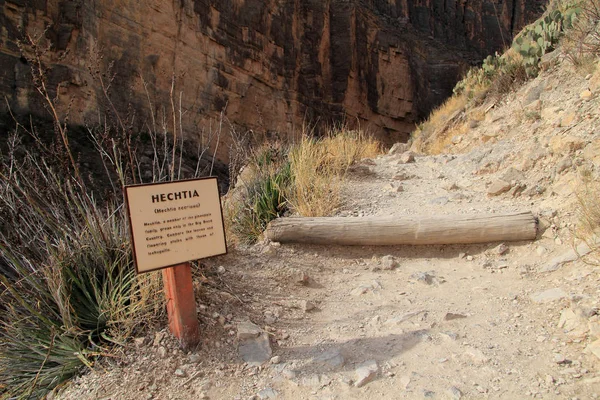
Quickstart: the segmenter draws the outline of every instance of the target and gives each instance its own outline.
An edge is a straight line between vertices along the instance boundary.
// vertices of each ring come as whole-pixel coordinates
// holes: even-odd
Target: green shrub
[[[542,56],[555,48],[565,29],[572,28],[578,15],[581,11],[580,7],[571,6],[563,11],[556,9],[551,10],[532,24],[524,28],[518,36],[513,41],[512,47],[521,55],[528,74],[531,76],[537,75],[539,62]]]
[[[288,208],[286,194],[292,181],[289,162],[285,160],[287,156],[283,150],[265,146],[253,155],[247,168],[251,168],[254,172],[249,181],[244,183],[243,194],[233,206],[228,210],[232,232],[242,243],[249,244],[255,243],[270,221],[282,215]]]
[[[6,305],[0,321],[0,385],[11,396],[39,398],[87,366],[91,366],[97,356],[106,352],[105,345],[125,340],[129,335],[159,313],[159,284],[150,285],[147,277],[136,275],[131,252],[127,239],[127,226],[123,208],[109,205],[101,208],[73,177],[65,177],[29,152],[17,169],[4,164],[0,170],[0,205],[6,225],[11,227],[0,232],[0,257],[6,270],[0,272],[0,304]]]

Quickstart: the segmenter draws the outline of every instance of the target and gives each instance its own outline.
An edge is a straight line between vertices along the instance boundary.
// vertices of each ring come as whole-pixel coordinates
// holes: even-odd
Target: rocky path
[[[598,306],[597,269],[578,260],[563,265],[556,260],[569,258],[568,238],[560,239],[560,218],[564,215],[565,199],[541,202],[539,197],[511,195],[521,178],[513,168],[500,168],[492,174],[478,175],[478,169],[496,155],[483,148],[460,156],[416,156],[410,153],[393,154],[362,162],[351,169],[339,215],[354,218],[366,215],[463,214],[530,210],[540,216],[541,232],[537,242],[458,246],[335,247],[263,243],[212,261],[207,267],[227,289],[200,304],[199,310],[209,337],[198,351],[186,354],[163,332],[136,340],[136,347],[117,364],[93,371],[63,393],[63,398],[247,399],[251,398],[312,399],[490,398],[501,399],[536,398],[580,399],[595,398],[600,394],[600,376],[597,358],[587,348],[600,328],[595,314]],[[496,186],[513,181],[506,190]]]
[[[579,257],[588,249],[573,236],[577,222],[575,189],[580,175],[598,173],[600,71],[585,77],[576,71],[558,68],[543,73],[498,104],[463,112],[471,128],[462,136],[452,137],[446,155],[424,156],[408,153],[402,144],[395,146],[389,154],[352,166],[344,191],[344,204],[336,215],[354,218],[371,215],[435,215],[531,211],[539,218],[539,238],[533,242],[492,243],[487,245],[363,247],[313,246],[266,243],[234,250],[225,257],[208,260],[198,272],[197,300],[204,340],[198,350],[183,352],[164,329],[139,338],[119,357],[103,359],[92,372],[78,379],[57,396],[64,399],[407,399],[423,398],[442,399],[594,399],[600,396],[599,267]]]

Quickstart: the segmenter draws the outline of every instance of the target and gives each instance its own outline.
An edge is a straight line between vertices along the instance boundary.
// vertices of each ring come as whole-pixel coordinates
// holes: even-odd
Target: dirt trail
[[[583,78],[541,75],[514,96],[519,99],[542,83],[560,93],[570,86],[571,97],[560,99],[562,106],[536,122],[516,122],[508,117],[522,108],[521,102],[501,108],[472,131],[473,138],[493,129],[496,136],[467,150],[468,137],[454,143],[465,154],[415,157],[403,152],[363,161],[351,169],[344,191],[344,205],[336,215],[352,218],[370,215],[432,215],[532,211],[540,220],[540,237],[536,242],[450,246],[339,247],[262,243],[207,262],[204,280],[218,284],[200,290],[199,314],[207,337],[199,350],[184,354],[164,331],[137,340],[120,360],[106,362],[68,387],[58,398],[153,399],[268,399],[360,399],[469,398],[514,399],[529,398],[586,399],[600,397],[599,361],[589,346],[599,333],[598,268],[572,255],[575,195],[564,187],[573,181],[577,165],[587,162],[581,152],[591,137],[597,142],[595,127],[599,116],[579,117],[598,105],[577,100],[577,94],[586,84]],[[243,322],[251,321],[269,336],[272,353],[263,348],[269,360],[257,366],[240,360]],[[569,134],[552,118],[562,113],[578,126]],[[563,153],[553,149],[579,142],[585,144]],[[541,92],[547,108],[552,107],[552,93]],[[565,155],[574,159],[566,168],[557,169]]]

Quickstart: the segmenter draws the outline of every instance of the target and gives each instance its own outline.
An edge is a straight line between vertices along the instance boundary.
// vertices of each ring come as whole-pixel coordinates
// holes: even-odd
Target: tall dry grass
[[[600,202],[597,200],[600,199],[600,184],[596,175],[590,170],[586,169],[581,171],[581,181],[577,188],[576,192],[578,201],[578,205],[577,212],[579,220],[577,230],[577,236],[588,244],[593,251],[592,257],[596,263],[600,263]]]
[[[327,135],[321,138],[315,138],[304,134],[300,142],[292,146],[289,152],[289,156],[293,185],[289,192],[289,202],[293,211],[302,216],[311,217],[331,215],[340,205],[340,196],[341,184],[348,169],[353,163],[364,158],[374,157],[381,153],[381,146],[376,140],[360,131],[343,129],[332,129]]]
[[[231,189],[225,202],[225,218],[228,237],[240,243],[249,244],[256,242],[270,221],[283,215],[318,216],[331,215],[340,205],[340,197],[341,186],[348,168],[358,160],[369,157],[373,157],[381,153],[381,146],[376,140],[362,132],[340,128],[331,130],[323,137],[317,138],[306,132],[297,142],[287,147],[264,146],[252,152],[243,171],[240,175],[236,187]]]

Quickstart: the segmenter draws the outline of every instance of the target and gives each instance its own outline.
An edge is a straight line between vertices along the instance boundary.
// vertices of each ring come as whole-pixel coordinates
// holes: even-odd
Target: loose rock
[[[462,398],[463,397],[463,393],[457,388],[453,386],[448,391],[449,396],[451,399],[455,399],[457,400]]]
[[[504,193],[509,191],[511,189],[512,185],[508,182],[501,180],[496,180],[489,187],[487,192],[488,196],[497,196]]]
[[[447,321],[455,320],[458,319],[462,319],[466,318],[466,316],[462,314],[454,313],[446,313],[445,317],[444,315],[444,320]]]
[[[400,266],[399,265],[398,261],[392,256],[391,255],[387,255],[382,258],[382,266],[384,270],[393,270]]]
[[[239,343],[238,351],[241,358],[250,365],[259,366],[271,359],[272,353],[268,334],[262,333],[257,337],[244,340]]]
[[[361,364],[356,368],[355,373],[355,387],[361,387],[372,381],[376,377],[379,370],[378,363],[374,360],[370,360]]]
[[[340,349],[336,348],[328,350],[321,354],[313,358],[313,363],[325,367],[330,370],[337,369],[343,366],[345,362],[345,359],[341,353]]]
[[[251,322],[247,321],[242,322],[238,323],[237,330],[237,338],[240,340],[244,340],[258,337],[262,333],[262,329],[258,326]]]
[[[551,302],[567,297],[567,293],[566,293],[560,288],[547,289],[548,290],[531,295],[531,299],[536,303],[544,303]]]
[[[500,255],[504,255],[505,254],[509,251],[509,247],[505,244],[503,243],[499,245],[494,249],[494,250],[496,254]]]
[[[258,392],[257,395],[259,399],[274,399],[278,397],[278,392],[271,388],[265,388]]]

